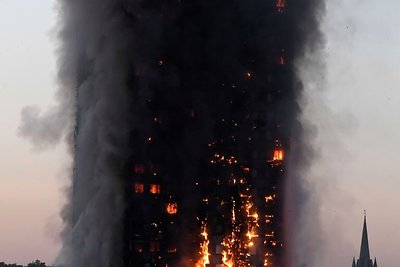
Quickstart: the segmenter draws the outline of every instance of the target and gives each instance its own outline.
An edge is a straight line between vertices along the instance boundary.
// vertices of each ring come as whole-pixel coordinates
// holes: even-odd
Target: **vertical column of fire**
[[[275,187],[274,185],[265,197],[265,207],[266,213],[264,216],[264,223],[265,227],[264,240],[263,242],[266,248],[264,255],[264,259],[263,266],[271,266],[274,262],[274,253],[278,248],[283,246],[283,242],[281,240],[282,236],[281,234],[278,238],[276,233],[280,230],[276,227],[280,224],[274,221],[277,219],[273,211],[277,208],[282,208],[282,203],[277,203],[276,199],[282,197],[277,194],[282,193],[277,191],[276,185]],[[279,140],[275,140],[275,144],[272,153],[271,158],[268,162],[269,167],[272,171],[274,176],[277,178],[283,178],[284,174],[283,164],[284,156],[284,152],[282,144]],[[280,186],[282,186],[282,182]]]
[[[254,255],[256,245],[258,236],[258,214],[255,210],[254,204],[251,199],[252,198],[248,191],[250,190],[246,190],[247,192],[240,193],[241,200],[238,206],[235,200],[232,200],[231,218],[232,231],[225,236],[221,244],[223,248],[222,251],[222,263],[228,267],[241,266],[250,266],[251,262],[251,255]]]
[[[268,52],[275,59],[267,68],[270,73],[260,87],[260,78],[256,76],[260,70],[255,67],[255,59],[250,59],[249,70],[244,72],[244,79],[236,81],[231,87],[226,96],[226,102],[238,104],[243,108],[239,110],[232,109],[229,113],[220,119],[214,139],[209,145],[211,157],[210,164],[212,169],[211,180],[216,189],[208,192],[204,198],[208,210],[214,210],[213,216],[219,218],[219,222],[208,226],[208,234],[217,238],[206,243],[218,246],[204,250],[204,238],[199,246],[201,257],[210,259],[211,264],[221,264],[228,267],[259,266],[273,266],[282,263],[282,250],[283,244],[282,235],[282,198],[281,193],[283,184],[284,172],[283,160],[288,138],[286,118],[279,115],[280,100],[291,101],[283,98],[290,97],[290,90],[285,87],[281,80],[284,74],[279,72],[285,69],[287,64],[285,38],[280,32],[273,30],[274,49]],[[278,21],[284,16],[286,5],[286,0],[275,0],[274,18]],[[252,106],[243,107],[251,103],[251,99],[260,95],[267,95],[266,102]],[[224,230],[220,231],[212,228],[218,228],[218,224],[224,225]],[[199,228],[199,233],[203,233],[204,228]],[[221,261],[213,260],[215,255]],[[257,139],[260,143],[252,141]],[[270,124],[265,127],[266,122]],[[250,149],[243,147],[247,145]],[[274,102],[267,99],[274,99]],[[241,99],[237,100],[239,95]]]
[[[213,180],[216,188],[221,188],[227,194],[218,194],[218,189],[203,198],[208,210],[213,209],[209,203],[216,204],[217,215],[225,226],[219,234],[217,229],[212,229],[213,233],[218,233],[222,239],[217,246],[220,247],[220,251],[213,251],[221,257],[215,263],[220,262],[226,266],[232,267],[237,266],[250,266],[251,262],[251,255],[254,255],[256,247],[258,235],[258,224],[259,216],[252,198],[251,187],[248,182],[250,169],[237,160],[236,156],[230,155],[220,152],[215,152],[218,150],[217,142],[214,142],[209,145],[214,152],[209,162],[213,167],[215,176]],[[208,234],[206,226],[206,220],[203,218],[200,236],[202,236],[199,247],[200,255],[200,259],[196,266],[203,266],[206,262],[210,263],[209,256],[210,256]]]
[[[200,258],[196,264],[195,267],[206,267],[210,262],[209,243],[207,227],[207,222],[203,220],[201,230],[200,236],[201,234],[200,248],[199,255],[200,253]]]

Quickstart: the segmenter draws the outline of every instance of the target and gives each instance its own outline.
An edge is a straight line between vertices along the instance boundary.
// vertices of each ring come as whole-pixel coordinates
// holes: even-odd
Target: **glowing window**
[[[144,172],[144,168],[143,164],[136,163],[134,166],[134,170],[136,174],[143,174]]]
[[[135,252],[139,252],[139,253],[143,252],[143,243],[135,243],[134,246],[134,250]]]
[[[187,112],[190,118],[193,119],[196,117],[196,111],[193,109],[188,109]]]
[[[149,252],[156,252],[160,251],[160,246],[159,242],[153,241],[154,242],[149,242]]]
[[[175,202],[171,203],[168,203],[166,209],[167,213],[172,215],[177,213],[178,207],[177,203]]]
[[[282,161],[284,158],[284,151],[281,149],[275,149],[273,155],[273,160],[276,161]]]
[[[285,50],[286,49],[281,49],[281,51],[279,59],[279,63],[280,65],[284,65],[286,63]]]
[[[281,11],[285,8],[285,0],[276,0],[276,6],[280,12]]]
[[[143,193],[144,191],[144,184],[142,183],[135,183],[134,185],[134,189],[135,193]]]
[[[153,194],[160,194],[161,189],[159,184],[151,184],[150,187],[150,193]]]
[[[167,250],[168,253],[176,253],[177,252],[177,248],[175,247],[169,247]]]
[[[285,64],[285,60],[284,56],[281,55],[279,59],[279,63],[280,65],[284,65]]]
[[[157,165],[151,164],[153,165],[150,165],[151,172],[153,175],[157,175],[159,172],[159,167]]]

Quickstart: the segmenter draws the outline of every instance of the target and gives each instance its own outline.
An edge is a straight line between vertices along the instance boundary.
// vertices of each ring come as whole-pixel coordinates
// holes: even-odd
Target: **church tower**
[[[367,228],[366,219],[366,215],[364,212],[364,220],[362,234],[360,253],[359,259],[356,261],[353,257],[352,267],[379,267],[377,266],[376,257],[373,262],[370,256],[369,246]]]

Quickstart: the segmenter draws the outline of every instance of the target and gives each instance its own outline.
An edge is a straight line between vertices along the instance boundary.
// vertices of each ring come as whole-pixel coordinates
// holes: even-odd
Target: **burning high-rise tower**
[[[180,12],[171,17],[165,2],[155,2],[146,8],[171,28],[165,30],[158,56],[151,62],[153,75],[160,77],[151,83],[151,93],[134,105],[144,105],[139,113],[146,114],[146,127],[132,132],[132,171],[127,183],[127,199],[128,203],[125,233],[125,253],[128,266],[139,266],[147,264],[154,266],[264,266],[283,265],[283,189],[285,173],[285,153],[289,150],[291,124],[296,110],[295,95],[291,78],[293,74],[293,53],[289,45],[292,41],[287,21],[284,1],[248,4],[216,2],[207,4],[203,2],[178,2]],[[144,74],[138,69],[134,80],[139,86]],[[219,9],[225,14],[213,14]]]
[[[308,44],[318,38],[317,19],[318,0],[289,1],[281,0],[222,1],[210,0],[113,0],[93,1],[75,0],[62,3],[66,22],[63,30],[67,63],[63,73],[68,79],[77,81],[76,106],[77,110],[74,149],[75,154],[71,234],[66,240],[63,254],[67,266],[131,267],[136,266],[223,266],[232,267],[255,266],[288,266],[283,206],[287,159],[293,137],[292,128],[299,111],[296,99],[301,88],[295,69],[295,62]]]

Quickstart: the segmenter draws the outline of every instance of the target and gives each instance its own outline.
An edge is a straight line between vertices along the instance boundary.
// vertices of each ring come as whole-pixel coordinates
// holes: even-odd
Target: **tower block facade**
[[[292,81],[294,76],[293,53],[288,46],[291,42],[290,22],[286,21],[286,1],[255,1],[250,10],[245,10],[242,1],[149,1],[147,16],[155,16],[155,21],[161,21],[163,26],[163,40],[152,62],[146,62],[147,69],[134,69],[133,88],[147,87],[134,96],[134,103],[138,113],[143,114],[141,124],[132,134],[130,162],[126,168],[130,170],[126,182],[126,209],[124,232],[124,255],[125,267],[144,266],[181,267],[252,267],[285,266],[283,251],[285,246],[283,238],[283,191],[286,169],[286,157],[290,147],[291,126],[297,109]],[[149,81],[145,79],[149,69],[155,80]],[[224,10],[225,14],[213,14],[213,10]],[[169,10],[185,10],[179,14]]]

